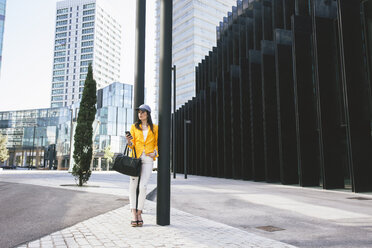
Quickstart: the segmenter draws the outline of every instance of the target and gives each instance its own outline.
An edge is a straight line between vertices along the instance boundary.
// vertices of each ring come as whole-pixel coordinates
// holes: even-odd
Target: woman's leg
[[[138,210],[142,212],[143,209],[146,196],[147,185],[152,173],[153,161],[151,158],[146,156],[147,157],[142,158],[142,166],[139,192],[138,203]]]
[[[130,179],[129,188],[129,193],[130,209],[132,210],[132,214],[136,215],[135,210],[136,208],[136,191],[138,183],[138,177],[132,177],[131,175]],[[137,220],[137,218],[135,215],[135,218],[131,218],[134,220]]]

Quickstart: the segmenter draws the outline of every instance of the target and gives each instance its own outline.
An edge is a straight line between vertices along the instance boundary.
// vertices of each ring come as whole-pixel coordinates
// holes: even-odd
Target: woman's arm
[[[131,127],[131,128],[130,132],[133,138],[133,139],[128,142],[128,147],[131,149],[133,149],[134,145],[135,147],[136,141],[135,132],[135,128],[133,124]]]

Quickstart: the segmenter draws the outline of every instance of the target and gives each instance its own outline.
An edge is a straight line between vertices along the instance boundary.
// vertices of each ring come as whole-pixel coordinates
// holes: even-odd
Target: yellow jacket
[[[144,141],[143,131],[136,128],[134,123],[132,124],[130,132],[133,138],[131,141],[132,141],[133,145],[131,146],[128,145],[132,150],[134,145],[135,148],[137,157],[138,159],[142,154],[145,149],[145,154],[154,153],[152,152],[156,151],[156,155],[154,158],[154,160],[159,156],[158,151],[158,125],[153,124],[153,133],[151,130],[150,126],[148,126],[148,131],[149,129],[147,136],[146,141]],[[142,124],[140,124],[140,128],[142,129]],[[134,154],[131,155],[134,156]]]

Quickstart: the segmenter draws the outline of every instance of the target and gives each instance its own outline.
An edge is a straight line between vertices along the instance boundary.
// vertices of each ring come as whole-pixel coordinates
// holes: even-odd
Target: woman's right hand
[[[130,141],[134,138],[132,136],[128,135],[125,136],[125,137],[127,141],[128,145],[129,144],[133,143]]]

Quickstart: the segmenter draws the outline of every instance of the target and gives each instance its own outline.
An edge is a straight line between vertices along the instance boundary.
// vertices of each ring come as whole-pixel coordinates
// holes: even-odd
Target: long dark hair
[[[145,111],[147,112],[147,122],[150,127],[151,130],[154,134],[153,128],[153,124],[150,112],[149,113],[146,109]],[[137,129],[142,131],[141,127],[140,126],[141,122],[142,123],[140,119],[139,120],[138,116],[136,117],[138,118],[135,124],[135,126]]]

